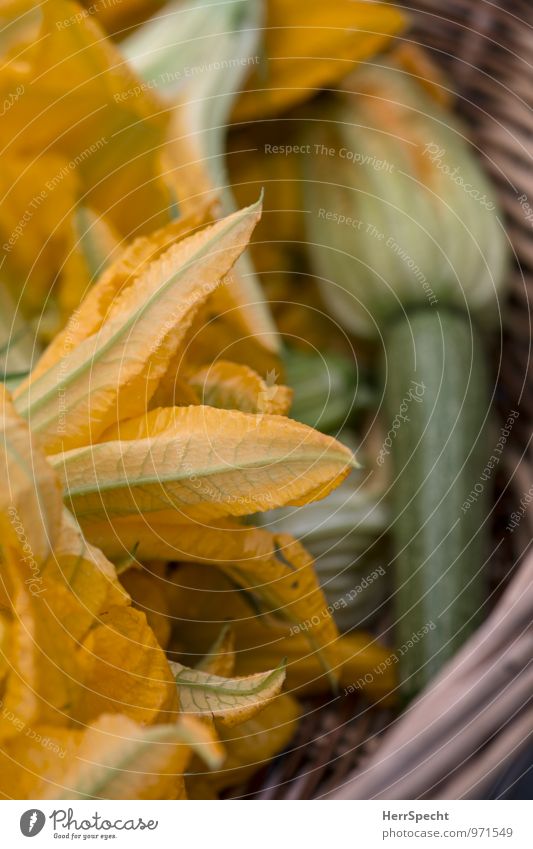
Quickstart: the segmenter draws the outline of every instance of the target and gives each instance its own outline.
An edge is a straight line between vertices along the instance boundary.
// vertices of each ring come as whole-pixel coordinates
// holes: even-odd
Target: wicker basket
[[[368,705],[361,698],[341,697],[325,703],[309,702],[297,736],[289,750],[233,796],[264,799],[357,798],[482,798],[506,791],[506,774],[512,764],[514,781],[531,768],[533,676],[533,555],[525,557],[533,532],[533,504],[524,499],[533,483],[531,438],[533,417],[533,370],[531,364],[531,326],[530,297],[533,293],[533,223],[526,204],[533,204],[533,5],[530,0],[448,0],[448,4],[428,0],[403,7],[414,25],[404,38],[428,49],[454,86],[457,110],[471,130],[471,138],[498,190],[516,259],[509,283],[509,295],[501,336],[495,340],[493,356],[497,412],[504,422],[511,409],[519,412],[500,463],[495,490],[491,568],[491,616],[427,692],[399,718],[388,709]],[[523,517],[512,534],[506,528],[509,517],[522,501]]]

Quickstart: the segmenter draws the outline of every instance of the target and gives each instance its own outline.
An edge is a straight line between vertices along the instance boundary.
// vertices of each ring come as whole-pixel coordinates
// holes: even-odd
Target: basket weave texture
[[[533,655],[533,555],[526,557],[533,534],[533,499],[524,506],[524,497],[533,485],[532,427],[533,419],[533,372],[531,352],[531,299],[533,295],[533,4],[528,0],[450,0],[445,4],[427,0],[402,6],[413,25],[403,39],[425,48],[445,73],[455,95],[456,110],[468,128],[473,143],[498,192],[514,254],[500,331],[493,343],[495,412],[503,422],[512,410],[520,412],[508,440],[495,484],[491,554],[491,617],[427,693],[399,719],[390,709],[369,705],[358,697],[332,698],[327,704],[310,701],[292,747],[247,786],[233,795],[264,799],[357,798],[482,798],[506,772],[510,763],[524,757],[533,735],[531,659]],[[493,683],[496,669],[508,670],[513,704],[483,696],[483,685]],[[431,736],[442,735],[440,741],[424,740],[423,729],[442,710],[447,698],[456,725],[447,729],[443,720]],[[456,700],[466,677],[478,674],[478,702],[469,708]],[[525,514],[512,534],[506,528],[509,517],[521,504]]]

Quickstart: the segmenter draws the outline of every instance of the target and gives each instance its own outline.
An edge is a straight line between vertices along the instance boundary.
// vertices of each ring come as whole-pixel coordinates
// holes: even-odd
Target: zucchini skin
[[[485,543],[489,532],[488,521],[490,481],[481,479],[491,455],[487,437],[489,401],[486,356],[476,331],[466,313],[427,308],[403,314],[390,324],[385,332],[386,373],[385,408],[389,423],[404,411],[389,441],[393,476],[391,485],[392,533],[396,555],[393,563],[395,631],[401,691],[408,700],[426,685],[477,627],[486,595]]]

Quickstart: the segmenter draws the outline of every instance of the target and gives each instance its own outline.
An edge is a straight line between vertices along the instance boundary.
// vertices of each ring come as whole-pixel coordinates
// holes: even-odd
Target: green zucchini
[[[491,453],[487,446],[488,381],[485,352],[467,313],[426,307],[397,317],[385,330],[386,375],[385,386],[386,420],[390,426],[383,445],[382,456],[391,455],[393,480],[391,484],[392,532],[396,556],[392,571],[394,576],[395,641],[402,691],[408,699],[430,681],[478,624],[486,596],[485,571],[488,505],[491,477],[489,464]]]

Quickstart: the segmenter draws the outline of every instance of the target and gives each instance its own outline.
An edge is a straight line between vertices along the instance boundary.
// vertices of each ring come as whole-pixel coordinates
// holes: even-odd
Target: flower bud
[[[160,14],[147,22],[120,46],[134,69],[150,88],[155,88],[171,113],[168,141],[163,158],[182,213],[197,209],[198,198],[220,201],[223,214],[229,214],[237,209],[228,181],[225,157],[227,129],[236,99],[252,66],[259,61],[258,50],[263,4],[244,0],[230,0],[222,4],[214,0],[202,0],[190,5],[175,1],[166,5]],[[257,340],[259,345],[271,354],[280,352],[277,332],[249,257],[245,253],[236,265],[232,284],[219,290],[216,297],[219,311],[230,316],[233,323]]]
[[[354,360],[337,352],[310,353],[302,350],[288,348],[285,352],[284,359],[287,384],[295,391],[290,413],[292,418],[326,433],[333,433],[374,403],[374,394],[370,385],[359,378]]]
[[[471,311],[481,323],[497,316],[497,300],[506,267],[506,241],[493,192],[461,130],[446,111],[410,76],[391,64],[358,68],[342,91],[334,94],[320,112],[320,119],[306,127],[305,140],[311,141],[313,156],[304,158],[307,233],[312,266],[319,279],[324,298],[335,317],[353,332],[371,337],[394,315],[406,309],[437,305]]]
[[[221,4],[213,0],[201,0],[195,4],[168,3],[160,14],[147,22],[122,43],[121,48],[128,61],[149,87],[155,90],[173,110],[171,133],[172,148],[180,166],[179,181],[195,196],[200,190],[222,192],[225,206],[235,206],[227,189],[227,181],[224,157],[227,129],[234,104],[250,70],[259,60],[260,23],[262,18],[262,4],[233,0]]]
[[[261,515],[261,523],[271,531],[290,534],[298,539],[314,557],[317,575],[336,623],[341,630],[347,630],[368,623],[379,614],[388,592],[387,565],[387,542],[388,512],[380,494],[361,487],[355,489],[351,482],[346,482],[322,501],[307,505],[305,509],[281,508]]]

